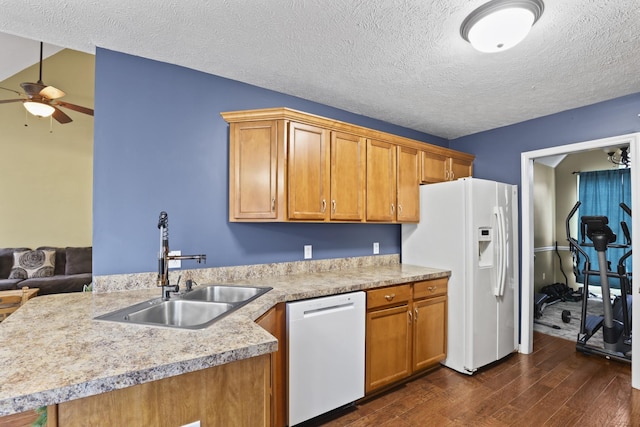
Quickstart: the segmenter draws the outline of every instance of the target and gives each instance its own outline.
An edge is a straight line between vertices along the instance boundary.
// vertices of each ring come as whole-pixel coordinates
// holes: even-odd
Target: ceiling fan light
[[[494,0],[473,11],[464,21],[461,26],[460,31],[463,38],[471,43],[474,48],[481,52],[492,53],[506,50],[520,43],[527,35],[534,24],[542,13],[544,6],[541,0]]]
[[[41,102],[33,101],[25,101],[23,104],[26,110],[33,115],[39,117],[49,117],[55,112],[55,108],[52,106]]]

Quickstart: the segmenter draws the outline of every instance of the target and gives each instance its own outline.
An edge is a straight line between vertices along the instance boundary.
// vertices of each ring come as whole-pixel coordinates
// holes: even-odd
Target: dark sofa
[[[55,250],[54,276],[23,279],[9,279],[14,260],[14,251],[31,250],[27,248],[0,248],[0,291],[5,290],[19,289],[25,286],[32,288],[40,288],[38,295],[42,295],[71,292],[79,292],[83,290],[84,285],[89,285],[92,281],[92,247],[68,247],[64,248],[50,247],[40,247],[36,249],[48,249]]]

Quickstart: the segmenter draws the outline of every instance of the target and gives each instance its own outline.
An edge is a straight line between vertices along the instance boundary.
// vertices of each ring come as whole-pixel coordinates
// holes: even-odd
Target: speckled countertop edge
[[[274,287],[271,291],[207,328],[199,330],[185,330],[114,323],[92,320],[95,316],[159,296],[159,289],[142,289],[99,294],[83,293],[59,294],[34,298],[0,324],[0,338],[5,345],[0,348],[0,357],[5,363],[0,382],[0,416],[20,412],[41,406],[68,401],[269,353],[277,350],[277,340],[253,322],[278,303],[387,286],[407,282],[447,277],[450,272],[439,269],[396,264],[392,265],[358,267],[348,269],[234,280],[229,284]]]

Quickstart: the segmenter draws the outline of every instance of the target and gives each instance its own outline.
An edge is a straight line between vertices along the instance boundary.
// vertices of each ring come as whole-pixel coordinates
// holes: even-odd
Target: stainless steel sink
[[[226,315],[238,309],[272,289],[268,287],[239,287],[224,285],[211,285],[201,287],[166,301],[160,298],[154,299],[130,306],[97,317],[94,319],[125,323],[186,329],[198,329],[205,328]]]
[[[273,288],[248,287],[221,285],[210,285],[208,286],[200,287],[184,294],[182,297],[183,300],[189,300],[215,302],[230,303],[247,302],[253,300]]]

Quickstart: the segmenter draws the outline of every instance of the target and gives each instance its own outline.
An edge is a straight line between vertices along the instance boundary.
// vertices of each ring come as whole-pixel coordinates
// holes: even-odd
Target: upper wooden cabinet
[[[421,183],[427,184],[454,180],[459,178],[472,176],[472,165],[474,157],[468,154],[458,153],[455,154],[429,151],[421,151],[421,158],[422,166]]]
[[[274,108],[220,113],[230,125],[229,169],[229,220],[254,222],[267,221],[337,222],[419,222],[419,184],[441,181],[470,175],[473,156],[429,144],[355,125],[284,108]]]

